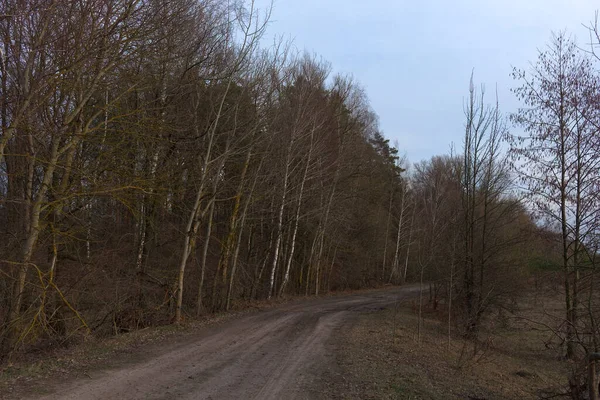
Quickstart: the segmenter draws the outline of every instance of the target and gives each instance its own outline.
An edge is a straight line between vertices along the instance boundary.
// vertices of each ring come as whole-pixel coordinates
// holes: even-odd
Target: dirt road
[[[298,301],[269,310],[255,313],[231,320],[223,324],[203,329],[183,342],[173,345],[161,346],[160,350],[136,363],[117,369],[94,373],[86,380],[78,381],[43,399],[215,399],[311,399],[319,397],[317,384],[321,372],[332,366],[332,354],[336,351],[335,340],[336,330],[344,329],[358,312],[376,311],[393,305],[396,300],[414,296],[418,289],[407,287],[320,299]]]

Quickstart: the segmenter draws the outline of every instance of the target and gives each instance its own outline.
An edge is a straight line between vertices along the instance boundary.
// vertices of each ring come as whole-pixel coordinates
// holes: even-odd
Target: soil
[[[270,309],[227,318],[219,323],[202,326],[191,333],[136,346],[124,346],[121,354],[111,353],[111,358],[101,363],[82,363],[71,359],[73,365],[87,365],[78,371],[67,367],[41,379],[19,379],[10,391],[0,392],[1,398],[91,399],[330,399],[345,371],[339,362],[340,338],[366,315],[388,309],[402,299],[413,297],[419,292],[417,287],[402,287],[325,298],[297,301]]]

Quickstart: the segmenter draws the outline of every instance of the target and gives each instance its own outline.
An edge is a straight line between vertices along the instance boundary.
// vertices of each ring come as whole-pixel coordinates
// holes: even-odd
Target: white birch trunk
[[[270,277],[269,282],[269,288],[268,299],[270,299],[272,295],[274,286],[275,277],[279,254],[282,237],[282,233],[283,218],[285,206],[287,195],[287,190],[289,175],[289,155],[286,164],[283,186],[282,191],[282,196],[281,203],[279,208],[276,232],[276,237],[274,246]]]
[[[179,271],[177,281],[177,297],[174,323],[178,325],[181,321],[182,313],[183,291],[184,285],[185,271],[189,257],[193,249],[195,243],[195,239],[199,226],[201,217],[201,206],[209,163],[212,153],[212,149],[216,132],[223,110],[225,100],[232,83],[232,77],[228,82],[224,95],[221,99],[215,120],[209,132],[208,138],[207,149],[204,158],[199,185],[196,194],[193,206],[190,212],[186,226],[183,249],[179,266]]]
[[[315,291],[315,295],[319,295],[320,281],[320,276],[321,270],[320,266],[323,260],[322,260],[324,245],[324,239],[332,206],[337,184],[339,177],[339,173],[340,169],[338,165],[334,178],[328,201],[324,215],[324,217],[319,244],[319,248],[316,265]]]
[[[201,263],[200,270],[200,279],[198,288],[196,310],[196,315],[200,316],[204,309],[203,300],[203,292],[207,259],[207,256],[211,238],[214,212],[214,200],[212,200],[210,206],[203,247]]]
[[[409,256],[411,243],[413,230],[414,216],[414,209],[411,218],[411,222],[409,230],[409,237],[407,247],[407,254],[406,252],[404,271],[402,279],[402,283],[406,282],[409,259]]]
[[[404,210],[405,208],[404,203],[406,191],[404,188],[403,190],[401,201],[401,211],[399,219],[398,227],[397,231],[396,244],[394,258],[392,271],[391,271],[389,280],[390,284],[394,275],[399,273],[399,253],[400,245],[401,233],[403,221]]]
[[[311,144],[308,155],[306,165],[304,169],[303,175],[299,192],[296,210],[294,226],[291,240],[290,251],[288,258],[285,272],[283,281],[279,292],[279,296],[282,295],[289,280],[289,275],[295,251],[296,240],[299,224],[300,215],[303,197],[304,190],[312,155],[313,145],[314,129],[312,129],[311,134]]]

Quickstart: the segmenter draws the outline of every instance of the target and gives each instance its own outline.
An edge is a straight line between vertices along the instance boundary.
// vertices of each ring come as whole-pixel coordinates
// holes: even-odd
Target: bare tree
[[[539,53],[538,60],[530,74],[516,69],[513,76],[524,84],[514,91],[527,108],[520,109],[513,119],[526,130],[524,136],[511,136],[513,161],[519,172],[531,203],[539,215],[560,229],[565,291],[567,357],[575,358],[580,302],[580,276],[586,243],[596,229],[597,185],[598,152],[595,97],[598,90],[597,78],[593,75],[591,61],[579,51],[574,42],[561,33],[554,36],[547,50]]]

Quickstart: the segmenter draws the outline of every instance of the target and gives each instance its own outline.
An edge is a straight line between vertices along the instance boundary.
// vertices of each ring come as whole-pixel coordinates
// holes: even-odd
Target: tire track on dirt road
[[[391,306],[395,301],[413,296],[419,292],[417,287],[403,287],[355,294],[296,301],[273,309],[239,317],[218,326],[203,328],[182,343],[174,345],[165,344],[156,356],[123,368],[105,371],[87,380],[78,380],[43,398],[48,400],[59,399],[75,399],[79,400],[98,399],[204,399],[208,400],[249,399],[308,399],[314,391],[314,377],[331,364],[331,353],[335,351],[335,331],[350,321],[356,313],[375,311]]]

